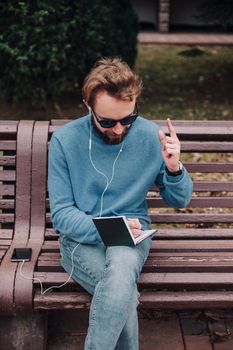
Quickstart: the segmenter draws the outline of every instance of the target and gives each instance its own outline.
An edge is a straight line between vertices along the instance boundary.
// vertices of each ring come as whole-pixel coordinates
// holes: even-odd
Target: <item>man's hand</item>
[[[167,167],[169,171],[174,172],[178,171],[179,170],[180,150],[180,142],[176,134],[176,132],[170,120],[171,119],[167,119],[167,124],[170,135],[171,136],[166,136],[162,130],[159,130],[158,134],[161,145],[162,153],[163,158]]]
[[[134,218],[136,219],[129,219],[127,220],[132,233],[135,238],[139,236],[141,233],[141,228],[142,226],[138,219]]]

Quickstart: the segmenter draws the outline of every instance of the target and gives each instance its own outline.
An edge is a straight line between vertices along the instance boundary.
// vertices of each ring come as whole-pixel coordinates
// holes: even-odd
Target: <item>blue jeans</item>
[[[81,244],[77,246],[78,243],[68,238],[62,234],[59,239],[62,259],[61,264],[70,275],[72,266],[71,253],[76,246],[73,256],[74,267],[72,277],[76,281],[93,296],[89,316],[89,326],[87,336],[85,342],[85,350],[136,350],[139,348],[138,339],[138,323],[137,310],[139,294],[137,288],[137,282],[143,265],[148,255],[151,243],[151,238],[148,238],[135,247],[121,246],[107,247],[102,243],[94,245]]]

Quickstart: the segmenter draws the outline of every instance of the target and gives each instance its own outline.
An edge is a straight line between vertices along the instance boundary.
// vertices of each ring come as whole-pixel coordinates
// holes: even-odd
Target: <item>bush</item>
[[[0,11],[0,73],[1,77],[0,84],[0,89],[9,101],[14,102],[26,99],[33,104],[40,102],[44,104],[49,100],[55,100],[65,92],[69,92],[80,89],[83,79],[95,61],[102,56],[122,57],[131,67],[135,62],[138,25],[137,17],[132,8],[130,0],[80,0],[76,1],[66,0],[52,0],[18,1],[10,0],[1,4]]]

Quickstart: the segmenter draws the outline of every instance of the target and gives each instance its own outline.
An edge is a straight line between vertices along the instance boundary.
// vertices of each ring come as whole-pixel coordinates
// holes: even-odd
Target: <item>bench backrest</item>
[[[161,228],[174,227],[180,226],[181,230],[185,223],[192,227],[208,228],[217,227],[219,224],[227,226],[232,225],[233,193],[233,121],[172,121],[181,142],[182,154],[182,161],[192,176],[194,183],[194,191],[192,200],[187,209],[176,210],[168,208],[158,194],[158,189],[154,186],[148,194],[148,204],[152,221],[157,226]],[[58,120],[53,120],[50,127],[50,138],[53,131],[65,122]],[[47,216],[47,227],[51,229],[50,222],[50,216],[48,211]],[[166,131],[165,121],[156,121]]]
[[[216,227],[220,224],[227,226],[232,225],[233,193],[233,154],[232,156],[233,147],[232,122],[216,121],[182,121],[173,121],[175,127],[182,144],[182,159],[186,167],[192,176],[194,183],[194,191],[191,203],[186,210],[170,211],[166,210],[166,214],[160,211],[153,216],[153,222],[160,223],[189,224],[189,229],[192,224],[194,227],[207,228]],[[161,199],[156,199],[151,203],[154,208],[163,208],[164,206]],[[162,126],[165,123],[161,122]]]

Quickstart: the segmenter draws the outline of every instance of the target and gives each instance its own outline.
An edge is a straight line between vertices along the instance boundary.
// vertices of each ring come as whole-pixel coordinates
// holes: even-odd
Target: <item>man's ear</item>
[[[89,112],[90,114],[91,112],[91,108],[87,102],[85,102],[87,101],[83,99],[83,102],[87,108]]]

